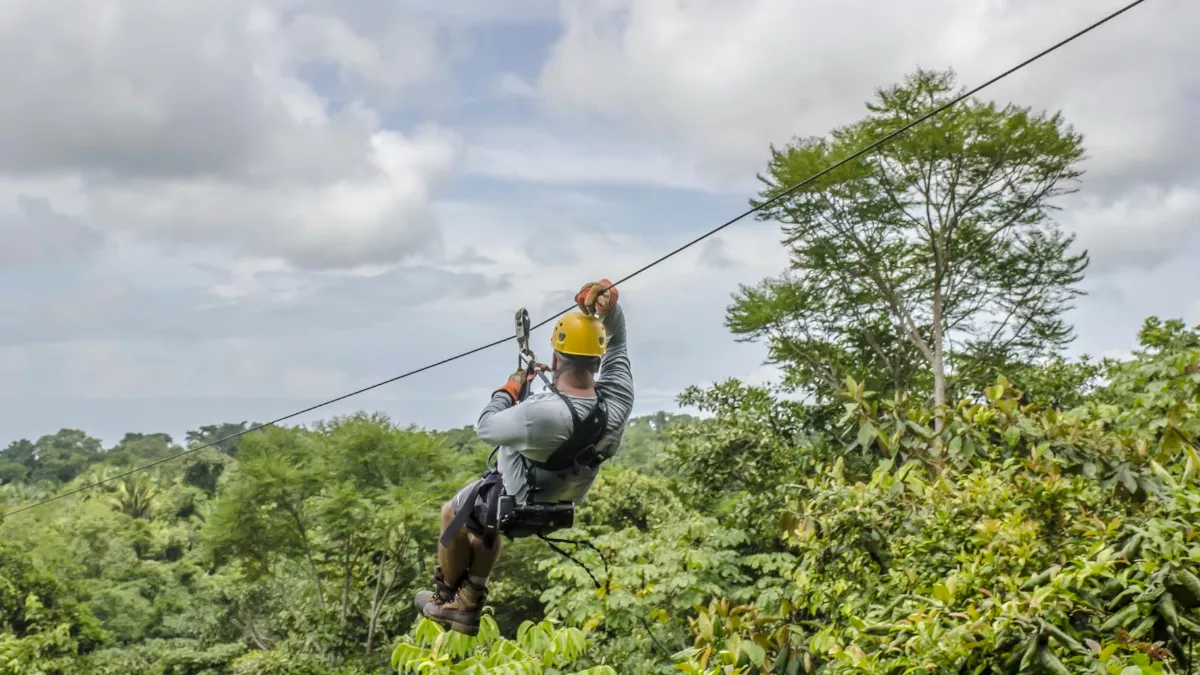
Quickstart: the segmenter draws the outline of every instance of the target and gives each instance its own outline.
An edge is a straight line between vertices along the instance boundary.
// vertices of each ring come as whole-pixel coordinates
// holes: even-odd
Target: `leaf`
[[[860,424],[856,441],[857,445],[865,449],[869,449],[874,439],[876,432],[874,425],[868,421]]]
[[[1169,486],[1174,486],[1175,482],[1173,478],[1158,462],[1151,458],[1150,463],[1152,471],[1165,483]]]
[[[1131,494],[1137,493],[1138,489],[1138,483],[1127,467],[1122,467],[1118,473],[1119,478],[1127,491]]]
[[[741,643],[741,651],[746,653],[751,663],[757,666],[761,666],[765,660],[766,654],[763,648],[756,644],[750,641],[745,641]]]
[[[1018,428],[1010,426],[1011,427],[1006,428],[1003,434],[1003,438],[1005,442],[1010,448],[1015,447],[1021,438],[1021,432]]]
[[[911,420],[907,420],[905,424],[908,429],[923,439],[928,440],[932,435],[932,430]]]
[[[961,453],[963,442],[962,436],[954,436],[949,443],[948,448],[951,455],[955,456],[959,456]]]
[[[697,624],[699,627],[699,636],[709,643],[713,640],[713,624],[711,618],[707,613],[702,613],[696,617]]]

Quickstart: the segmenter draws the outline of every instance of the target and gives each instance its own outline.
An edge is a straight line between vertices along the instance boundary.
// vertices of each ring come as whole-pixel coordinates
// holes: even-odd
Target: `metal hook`
[[[518,367],[526,367],[526,359],[530,365],[536,363],[536,358],[529,345],[529,336],[531,323],[528,311],[523,307],[516,312],[515,319],[515,334],[518,344],[519,351],[518,358]]]

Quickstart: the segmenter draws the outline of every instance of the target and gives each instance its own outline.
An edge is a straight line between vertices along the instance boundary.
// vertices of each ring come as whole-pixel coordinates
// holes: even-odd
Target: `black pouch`
[[[572,527],[574,518],[574,502],[532,503],[518,506],[514,497],[506,494],[500,494],[497,506],[497,527],[501,534],[513,539],[539,535],[547,535],[555,531]]]

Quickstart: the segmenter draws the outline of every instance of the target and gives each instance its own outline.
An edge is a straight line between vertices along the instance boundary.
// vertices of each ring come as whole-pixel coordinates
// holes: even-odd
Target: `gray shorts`
[[[501,489],[501,484],[497,482],[480,490],[470,508],[470,515],[466,522],[465,528],[471,534],[478,537],[482,537],[484,532],[484,524],[487,513],[487,499],[491,491]],[[453,498],[451,504],[456,516],[465,506],[468,495],[473,488],[485,479],[481,478],[471,482],[461,489]]]

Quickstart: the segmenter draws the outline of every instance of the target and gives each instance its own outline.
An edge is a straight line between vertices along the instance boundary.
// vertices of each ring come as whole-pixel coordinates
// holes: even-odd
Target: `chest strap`
[[[573,469],[579,466],[594,469],[606,459],[600,455],[596,447],[607,431],[608,423],[608,415],[599,391],[597,391],[597,402],[587,414],[581,418],[576,412],[571,400],[556,389],[552,390],[560,396],[567,407],[573,422],[570,436],[544,461],[527,460],[529,464],[545,471],[557,473]]]

